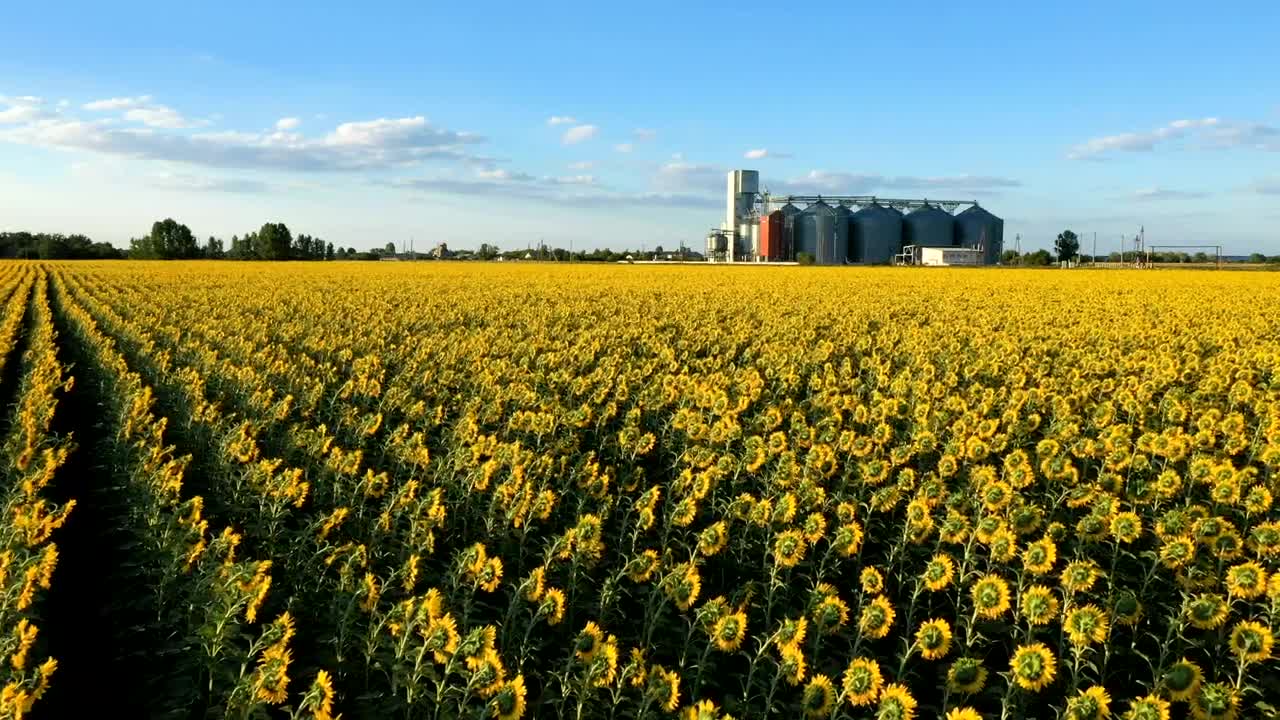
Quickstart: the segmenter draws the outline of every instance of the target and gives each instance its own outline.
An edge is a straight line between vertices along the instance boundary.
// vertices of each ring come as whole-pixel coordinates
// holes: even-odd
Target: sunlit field
[[[108,678],[155,717],[536,718],[1250,718],[1269,717],[1280,691],[1273,636],[1280,619],[1280,513],[1273,504],[1280,456],[1280,276],[1264,273],[623,266],[533,264],[137,262],[1,264],[4,514],[0,531],[0,717],[58,716],[87,684]]]

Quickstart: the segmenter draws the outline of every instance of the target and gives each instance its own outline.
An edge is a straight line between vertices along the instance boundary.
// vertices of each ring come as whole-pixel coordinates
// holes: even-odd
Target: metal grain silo
[[[857,262],[872,264],[884,264],[892,262],[895,255],[901,251],[903,232],[903,218],[899,211],[874,203],[853,214],[850,219],[850,237],[851,259]]]
[[[937,207],[926,205],[906,215],[903,220],[904,235],[904,245],[912,245],[934,247],[946,247],[955,245],[955,218],[949,213]]]
[[[796,221],[802,210],[793,204],[787,203],[779,210],[783,215],[783,233],[780,259],[790,261],[795,259],[795,245]]]
[[[955,216],[955,223],[957,244],[962,247],[983,249],[983,263],[989,265],[998,264],[1003,248],[1003,220],[982,208],[975,205]]]
[[[842,244],[846,244],[847,231],[837,229],[836,210],[819,200],[805,209],[796,217],[795,246],[797,260],[802,252],[812,256],[816,264],[833,264],[841,261],[836,259],[837,231],[841,234]]]
[[[835,207],[836,223],[836,230],[833,263],[838,264],[844,264],[850,262],[850,247],[849,236],[850,224],[853,211],[842,204]]]

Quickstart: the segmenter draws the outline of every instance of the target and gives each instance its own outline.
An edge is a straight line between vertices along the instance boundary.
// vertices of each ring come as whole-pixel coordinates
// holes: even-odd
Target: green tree
[[[1015,250],[1005,250],[1001,255],[1001,263],[1007,265],[1017,263],[1020,257],[1019,253]]]
[[[329,260],[334,260],[335,256],[335,250],[334,246],[330,241],[325,246],[324,255],[324,259]]]
[[[292,245],[292,236],[286,225],[282,223],[265,223],[257,233],[257,240],[254,244],[259,258],[267,260],[286,260],[290,257]]]
[[[220,259],[225,256],[223,240],[210,236],[207,240],[203,250],[204,257],[211,259]]]
[[[384,248],[384,253],[387,255],[395,255],[395,244],[392,242],[387,242]]]
[[[155,222],[148,237],[151,256],[166,259],[194,258],[199,256],[199,248],[196,238],[187,226],[179,223],[171,218]]]
[[[1068,229],[1059,234],[1055,240],[1054,249],[1060,262],[1072,259],[1077,255],[1080,245],[1077,234]]]

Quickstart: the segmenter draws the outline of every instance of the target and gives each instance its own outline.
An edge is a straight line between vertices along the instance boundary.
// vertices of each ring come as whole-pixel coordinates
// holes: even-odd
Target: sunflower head
[[[1031,643],[1033,644],[1019,646],[1015,651],[1010,663],[1010,669],[1016,683],[1026,691],[1038,691],[1052,683],[1056,674],[1056,663],[1053,653],[1042,643]]]
[[[975,609],[979,616],[989,619],[995,619],[1005,612],[1010,607],[1010,591],[1007,583],[1000,577],[989,574],[978,579],[971,588],[971,594]]]
[[[862,569],[859,577],[861,588],[864,593],[870,595],[876,595],[884,591],[884,578],[882,573],[875,567],[866,567]]]
[[[1033,585],[1022,593],[1019,604],[1019,612],[1030,623],[1037,626],[1046,625],[1056,617],[1059,607],[1059,601],[1052,589],[1043,585]]]
[[[1171,699],[1177,701],[1186,700],[1193,696],[1199,689],[1203,679],[1203,673],[1195,663],[1183,658],[1169,667],[1163,672],[1161,680]]]
[[[1198,629],[1213,629],[1221,626],[1225,621],[1229,613],[1228,603],[1220,596],[1215,594],[1200,594],[1190,599],[1185,606],[1185,613],[1189,622]]]
[[[1230,635],[1229,646],[1233,653],[1244,662],[1258,662],[1270,658],[1274,641],[1273,633],[1269,627],[1258,622],[1245,620],[1236,624]]]
[[[1105,642],[1109,627],[1107,614],[1095,605],[1089,604],[1072,609],[1066,614],[1063,625],[1072,644],[1081,647]]]
[[[930,591],[941,591],[951,584],[955,574],[954,563],[948,554],[938,553],[929,560],[922,575],[925,586]]]
[[[1227,571],[1226,580],[1229,596],[1251,599],[1261,596],[1265,592],[1267,584],[1267,573],[1261,565],[1252,561],[1248,561],[1231,566]]]
[[[842,680],[842,687],[846,700],[854,707],[866,706],[876,702],[883,687],[883,677],[878,663],[874,659],[856,658],[850,662],[845,671]]]
[[[928,660],[934,660],[942,658],[949,652],[952,641],[952,630],[945,619],[932,619],[922,624],[915,635],[915,643],[919,647],[922,657]]]
[[[1110,697],[1105,688],[1101,686],[1093,686],[1080,692],[1068,701],[1065,711],[1065,720],[1101,720],[1110,717]]]
[[[955,692],[966,694],[975,694],[979,692],[985,687],[988,671],[977,658],[963,657],[956,660],[948,670],[947,677],[948,686]]]
[[[945,720],[982,720],[982,716],[979,712],[972,708],[966,707],[952,709],[946,713]]]
[[[1190,704],[1192,715],[1197,718],[1212,720],[1228,720],[1236,717],[1239,704],[1239,698],[1235,688],[1225,683],[1205,683],[1191,699]]]
[[[818,629],[825,634],[834,633],[848,621],[848,608],[844,601],[835,596],[829,596],[822,599],[813,612],[813,620]]]
[[[910,720],[915,717],[915,710],[917,706],[917,702],[905,685],[894,683],[886,686],[881,693],[878,710],[876,714],[877,720]]]
[[[835,692],[830,678],[822,674],[818,674],[813,676],[804,689],[801,702],[806,717],[814,719],[828,717],[834,704]]]
[[[860,630],[871,639],[879,639],[885,637],[892,626],[895,616],[895,612],[891,604],[883,595],[878,595],[863,608],[859,622]]]
[[[1125,720],[1170,720],[1170,703],[1156,695],[1152,694],[1134,699],[1130,701],[1129,707],[1124,716]]]

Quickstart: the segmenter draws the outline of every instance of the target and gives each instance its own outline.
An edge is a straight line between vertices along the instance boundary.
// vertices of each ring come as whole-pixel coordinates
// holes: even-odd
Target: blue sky
[[[272,220],[359,249],[414,238],[419,249],[441,240],[456,248],[492,242],[514,249],[542,239],[554,245],[629,247],[699,243],[723,215],[724,172],[733,168],[758,169],[770,190],[976,200],[1006,220],[1006,246],[1045,247],[1067,226],[1107,250],[1145,224],[1149,243],[1221,243],[1229,252],[1280,251],[1280,3],[1135,2],[846,4],[788,9],[776,3],[406,3],[227,2],[17,3],[5,8],[0,37],[0,228],[86,233],[121,245],[166,215],[187,223],[198,235],[229,237]]]

